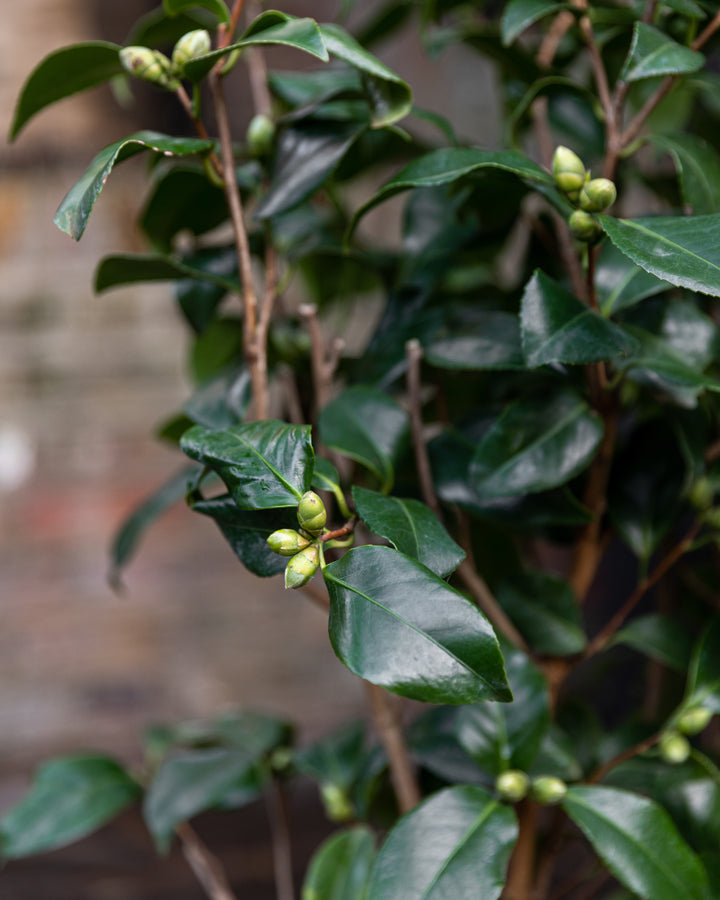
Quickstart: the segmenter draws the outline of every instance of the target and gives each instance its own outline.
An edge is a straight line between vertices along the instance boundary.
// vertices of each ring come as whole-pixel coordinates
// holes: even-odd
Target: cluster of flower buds
[[[285,588],[298,588],[308,583],[320,566],[320,538],[326,529],[327,513],[321,498],[314,491],[308,491],[302,497],[298,506],[297,513],[300,530],[282,529],[273,532],[267,540],[269,548],[280,555],[291,557],[285,571]]]
[[[560,803],[564,798],[567,792],[567,786],[564,781],[554,776],[538,776],[531,781],[528,775],[520,770],[508,770],[498,776],[495,783],[495,788],[500,798],[506,802],[517,803],[523,800],[529,794],[537,802],[543,805],[554,805]]]
[[[569,147],[557,146],[553,160],[553,175],[557,186],[576,208],[569,218],[569,226],[573,235],[577,240],[587,243],[595,243],[602,234],[602,229],[594,214],[604,211],[614,204],[617,194],[616,187],[611,180],[604,178],[592,178],[581,159]]]
[[[128,73],[143,80],[151,82],[164,89],[173,91],[178,89],[185,65],[191,60],[204,55],[211,50],[211,39],[208,31],[200,29],[186,33],[175,45],[171,59],[160,51],[141,46],[129,46],[122,49],[119,54],[121,63]]]
[[[685,709],[675,722],[674,727],[663,734],[658,744],[661,758],[667,763],[673,765],[680,765],[688,759],[693,750],[686,736],[694,736],[703,731],[709,724],[713,716],[712,710],[702,705]]]

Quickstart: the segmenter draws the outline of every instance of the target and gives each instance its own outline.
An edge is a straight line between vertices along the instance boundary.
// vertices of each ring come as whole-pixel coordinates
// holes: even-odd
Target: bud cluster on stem
[[[579,241],[590,244],[597,242],[602,234],[602,229],[594,214],[605,211],[615,202],[617,194],[615,184],[607,178],[593,178],[580,157],[567,147],[558,146],[555,151],[552,168],[554,180],[559,189],[576,208],[569,217],[568,223],[572,234]]]

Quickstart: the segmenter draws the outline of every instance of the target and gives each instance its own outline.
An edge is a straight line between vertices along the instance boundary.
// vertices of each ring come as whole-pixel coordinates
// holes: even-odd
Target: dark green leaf
[[[538,571],[515,576],[501,584],[496,591],[498,601],[525,638],[536,652],[553,656],[571,655],[582,652],[586,643],[580,612],[571,587],[563,578]]]
[[[675,75],[696,72],[704,66],[705,60],[703,55],[674,41],[670,37],[654,27],[641,22],[635,22],[632,43],[622,72],[620,76],[623,81],[632,82],[664,75]]]
[[[194,465],[182,469],[141,502],[122,523],[114,536],[110,551],[110,569],[108,577],[111,584],[116,586],[120,584],[122,571],[133,557],[143,536],[149,527],[162,515],[185,496],[191,475],[198,470]]]
[[[667,305],[660,330],[660,337],[688,364],[699,369],[704,369],[720,356],[720,333],[716,324],[710,317],[701,312],[692,300],[678,299]]]
[[[107,256],[101,260],[95,275],[95,290],[100,293],[111,288],[139,282],[162,281],[176,281],[190,278],[209,282],[228,291],[239,291],[239,283],[235,280],[216,275],[210,272],[195,268],[171,257],[153,256],[134,254]]]
[[[390,548],[367,546],[350,551],[340,560],[325,567],[324,574],[331,601],[329,628],[331,642],[336,653],[349,669],[369,681],[405,696],[429,702],[457,704],[492,699],[505,701],[511,698],[497,641],[490,625],[477,608],[442,580],[416,561]]]
[[[522,353],[518,316],[503,312],[488,312],[480,311],[467,328],[463,328],[461,334],[428,342],[424,349],[424,357],[429,364],[440,368],[470,370],[503,370],[524,369],[525,365]]]
[[[225,3],[221,0],[163,0],[163,7],[169,15],[174,16],[185,11],[189,8],[196,7],[201,7],[207,9],[217,17],[219,21],[226,24],[230,23],[230,13]]]
[[[344,29],[334,24],[322,24],[320,29],[324,43],[329,53],[359,70],[372,104],[372,125],[376,128],[388,126],[409,114],[412,108],[412,91],[406,82],[374,56],[367,51]]]
[[[334,785],[348,793],[359,776],[366,757],[365,740],[365,730],[362,723],[353,723],[341,728],[329,736],[310,746],[294,753],[293,762],[299,771],[320,782]]]
[[[692,0],[663,0],[663,5],[683,15],[693,18],[705,18],[706,14],[700,6]]]
[[[416,188],[437,186],[454,182],[485,168],[493,168],[509,172],[532,183],[542,184],[553,189],[554,182],[547,172],[524,155],[516,151],[489,151],[472,148],[445,148],[433,151],[413,161],[382,186],[376,194],[357,211],[350,225],[351,233],[360,219],[371,209],[398,193]]]
[[[504,9],[500,24],[501,39],[504,46],[508,46],[513,43],[518,36],[531,25],[546,16],[567,8],[569,4],[557,2],[557,0],[510,0]]]
[[[720,713],[720,619],[716,618],[708,627],[702,637],[694,651],[692,660],[688,675],[688,682],[684,706],[706,705],[716,713]]]
[[[703,867],[682,838],[665,810],[652,801],[628,792],[605,787],[578,787],[570,787],[563,805],[570,818],[579,826],[612,873],[623,885],[645,900],[675,900],[679,897],[689,900],[706,900],[707,879]]]
[[[313,466],[313,455],[309,426],[295,426],[272,420],[267,420],[238,426],[222,431],[212,431],[202,426],[195,426],[183,435],[180,448],[190,457],[213,469],[222,478],[236,503],[242,509],[264,509],[295,506],[310,486]]]
[[[353,490],[353,496],[358,514],[373,533],[385,538],[399,551],[418,560],[440,577],[446,577],[455,570],[465,557],[465,553],[450,536],[442,524],[428,507],[420,501],[387,496],[356,486]]]
[[[407,413],[389,397],[373,389],[359,386],[350,388],[327,405],[320,413],[319,424],[321,439],[325,445],[355,460],[366,467],[377,476],[385,490],[389,490],[394,480],[394,464],[407,444],[409,433],[409,423]]]
[[[628,220],[616,219],[606,215],[599,217],[604,230],[615,246],[639,266],[657,277],[675,285],[715,296],[720,296],[720,215],[684,217],[662,217]]]
[[[584,774],[576,755],[577,750],[574,742],[567,733],[552,723],[543,738],[534,760],[528,771],[532,775],[551,775],[559,778],[567,782],[580,780]]]
[[[173,16],[168,16],[163,6],[159,5],[145,14],[135,21],[128,36],[124,42],[126,46],[171,47],[182,37],[190,31],[204,28],[212,32],[218,23],[213,15],[201,7]]]
[[[677,134],[672,136],[654,135],[650,138],[654,145],[670,154],[673,160],[679,179],[683,201],[696,215],[720,213],[720,159],[716,151],[698,136],[690,134]]]
[[[657,614],[649,614],[635,619],[615,634],[610,645],[623,644],[631,647],[639,652],[659,661],[681,673],[686,673],[690,657],[691,645],[689,636],[672,617]]]
[[[287,559],[274,553],[267,544],[267,539],[274,531],[284,528],[298,528],[297,517],[294,511],[283,509],[239,509],[228,494],[207,499],[193,495],[188,502],[193,510],[209,517],[215,521],[236,555],[248,570],[261,577],[270,577],[283,571],[287,564]]]
[[[190,81],[199,82],[206,76],[218,60],[234,50],[253,45],[282,45],[298,49],[318,58],[325,62],[329,59],[326,47],[317,24],[312,18],[295,18],[280,12],[269,10],[260,15],[249,27],[239,40],[220,50],[216,50],[192,60],[185,65],[184,73]]]
[[[239,749],[260,759],[268,755],[275,749],[290,744],[293,731],[287,723],[274,717],[259,713],[244,711],[231,711],[213,719],[194,719],[168,725],[153,725],[146,731],[146,742],[160,759],[172,748],[221,747]]]
[[[226,373],[230,369],[236,369],[241,365],[243,357],[243,333],[241,320],[234,318],[213,318],[203,331],[196,336],[192,345],[189,363],[190,370],[197,384],[204,386]]]
[[[338,472],[334,465],[327,460],[321,457],[316,457],[313,475],[312,484],[313,489],[320,491],[334,492],[341,490],[340,479]]]
[[[376,855],[375,839],[371,830],[366,825],[359,825],[353,828],[332,835],[318,849],[310,862],[302,890],[302,900],[361,900],[365,894],[373,863]]]
[[[530,768],[540,747],[550,723],[548,688],[545,679],[524,653],[517,651],[504,654],[508,680],[514,696],[513,703],[505,705],[479,703],[459,709],[456,724],[456,732],[459,743],[487,774],[495,776],[507,768],[516,768],[524,771]]]
[[[634,347],[634,341],[617,326],[589,308],[560,285],[538,270],[527,285],[522,298],[521,313],[522,344],[526,363],[530,368],[551,363],[587,364],[613,358],[619,355],[625,355]]]
[[[720,846],[720,787],[717,781],[709,778],[685,778],[680,782],[670,786],[665,795],[665,802],[671,815],[681,832],[696,851],[717,851]]]
[[[141,131],[108,146],[96,156],[82,177],[68,193],[60,205],[53,220],[58,228],[77,240],[81,238],[95,203],[115,165],[143,151],[150,150],[168,156],[184,156],[202,154],[213,148],[213,141],[194,138],[176,138],[150,131]]]
[[[497,900],[503,889],[508,861],[518,833],[514,810],[501,804],[482,788],[469,786],[447,788],[434,795],[402,819],[390,833],[379,854],[371,876],[367,900],[437,900],[448,897]]]
[[[183,411],[192,422],[214,430],[222,430],[240,424],[248,407],[251,396],[251,382],[247,369],[241,368],[224,373],[201,386],[183,406]]]
[[[567,391],[541,403],[537,400],[523,400],[513,403],[494,423],[479,442],[470,467],[471,485],[480,497],[488,499],[542,491],[565,483],[581,471],[591,460],[600,442],[603,432],[602,421],[579,396]]]
[[[102,756],[84,755],[58,759],[47,763],[39,769],[29,793],[0,819],[0,852],[5,859],[15,859],[59,848],[82,838],[99,828],[135,801],[141,793],[140,787],[116,761]]]
[[[124,71],[119,59],[120,46],[111,43],[98,41],[75,44],[61,49],[46,56],[33,71],[24,84],[18,99],[9,136],[10,142],[14,139],[29,120],[42,109],[64,98],[108,81]]]
[[[165,760],[148,787],[143,806],[145,820],[160,852],[168,852],[175,827],[197,814],[217,806],[234,794],[242,791],[248,803],[261,793],[264,775],[256,755],[241,749],[209,748],[181,752]]]
[[[418,716],[409,726],[406,733],[409,748],[418,765],[447,782],[467,784],[490,784],[490,778],[484,774],[458,742],[456,732],[457,717],[462,707],[430,707]]]
[[[661,293],[671,287],[668,283],[660,280],[636,265],[610,242],[605,242],[601,250],[596,272],[596,284],[599,302],[603,315],[607,316],[636,304],[646,298]]]

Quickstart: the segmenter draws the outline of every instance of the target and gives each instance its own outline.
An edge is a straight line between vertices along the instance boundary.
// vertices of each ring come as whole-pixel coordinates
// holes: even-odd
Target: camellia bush
[[[178,837],[210,898],[232,898],[231,888],[187,820],[209,808],[235,809],[267,792],[276,798],[281,829],[283,786],[298,773],[316,779],[335,832],[317,851],[305,875],[302,900],[353,900],[623,898],[710,900],[720,897],[720,750],[714,715],[720,712],[720,402],[720,76],[716,72],[720,15],[713,0],[511,0],[504,8],[477,0],[395,0],[377,8],[356,37],[341,26],[218,0],[168,0],[136,24],[126,46],[94,41],[59,49],[30,73],[18,101],[12,137],[43,107],[102,82],[145,79],[186,111],[190,137],[140,131],[101,150],[59,206],[56,225],[78,241],[115,166],[136,153],[149,156],[148,194],[139,222],[149,252],[103,258],[95,275],[97,292],[136,282],[167,281],[193,338],[192,375],[197,388],[162,430],[178,446],[178,471],[121,528],[112,550],[116,581],[151,521],[175,501],[214,521],[242,565],[259,577],[277,577],[328,610],[329,639],[340,663],[365,681],[374,729],[351,724],[314,746],[293,748],[291,724],[252,711],[150,729],[137,771],[104,756],[69,756],[45,764],[26,797],[1,820],[0,841],[6,861],[39,853],[83,837],[141,798],[146,823],[161,853]],[[467,147],[442,115],[414,107],[410,86],[372,53],[374,43],[408,27],[418,30],[429,55],[469,48],[492,59],[505,118],[502,150]],[[224,83],[249,66],[248,104],[256,112],[245,134],[232,134]],[[401,192],[405,202],[397,240],[373,240],[365,215]],[[289,847],[275,841],[278,898],[293,898]],[[268,44],[288,63],[270,72],[262,49]],[[393,694],[428,704],[408,717]],[[364,327],[334,334],[330,322],[359,321]]]

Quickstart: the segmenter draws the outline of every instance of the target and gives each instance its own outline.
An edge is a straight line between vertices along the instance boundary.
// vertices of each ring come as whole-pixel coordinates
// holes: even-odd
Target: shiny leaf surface
[[[505,7],[500,24],[500,30],[502,42],[505,46],[512,44],[519,35],[534,23],[549,15],[568,7],[568,4],[561,3],[556,0],[510,0]]]
[[[655,146],[667,152],[673,160],[678,175],[683,201],[697,215],[720,213],[720,158],[715,150],[705,141],[695,135],[687,134],[669,135],[653,135],[651,139]]]
[[[302,900],[347,900],[364,898],[371,870],[376,856],[375,839],[371,830],[366,825],[359,825],[353,828],[334,834],[319,847],[309,864],[301,895]]]
[[[657,28],[642,22],[635,22],[632,42],[621,77],[623,81],[632,82],[664,75],[686,74],[697,71],[703,67],[705,60],[703,55],[676,42]]]
[[[99,293],[112,288],[140,282],[163,281],[175,281],[187,279],[194,279],[209,282],[227,291],[239,291],[239,283],[235,280],[216,275],[211,272],[195,268],[172,257],[151,256],[135,254],[125,254],[105,257],[100,263],[95,273],[95,290]]]
[[[596,271],[596,285],[599,304],[603,315],[607,316],[634,305],[647,298],[661,293],[671,287],[668,283],[660,280],[635,264],[610,242],[605,242],[602,246]]]
[[[459,334],[426,343],[424,350],[424,358],[429,364],[439,368],[469,370],[507,370],[524,369],[525,365],[522,350],[518,317],[510,313],[498,312],[480,312],[471,324]]]
[[[689,636],[672,617],[659,614],[649,614],[635,619],[617,632],[609,646],[620,644],[629,646],[653,659],[657,660],[682,674],[686,671],[690,659],[691,645]]]

